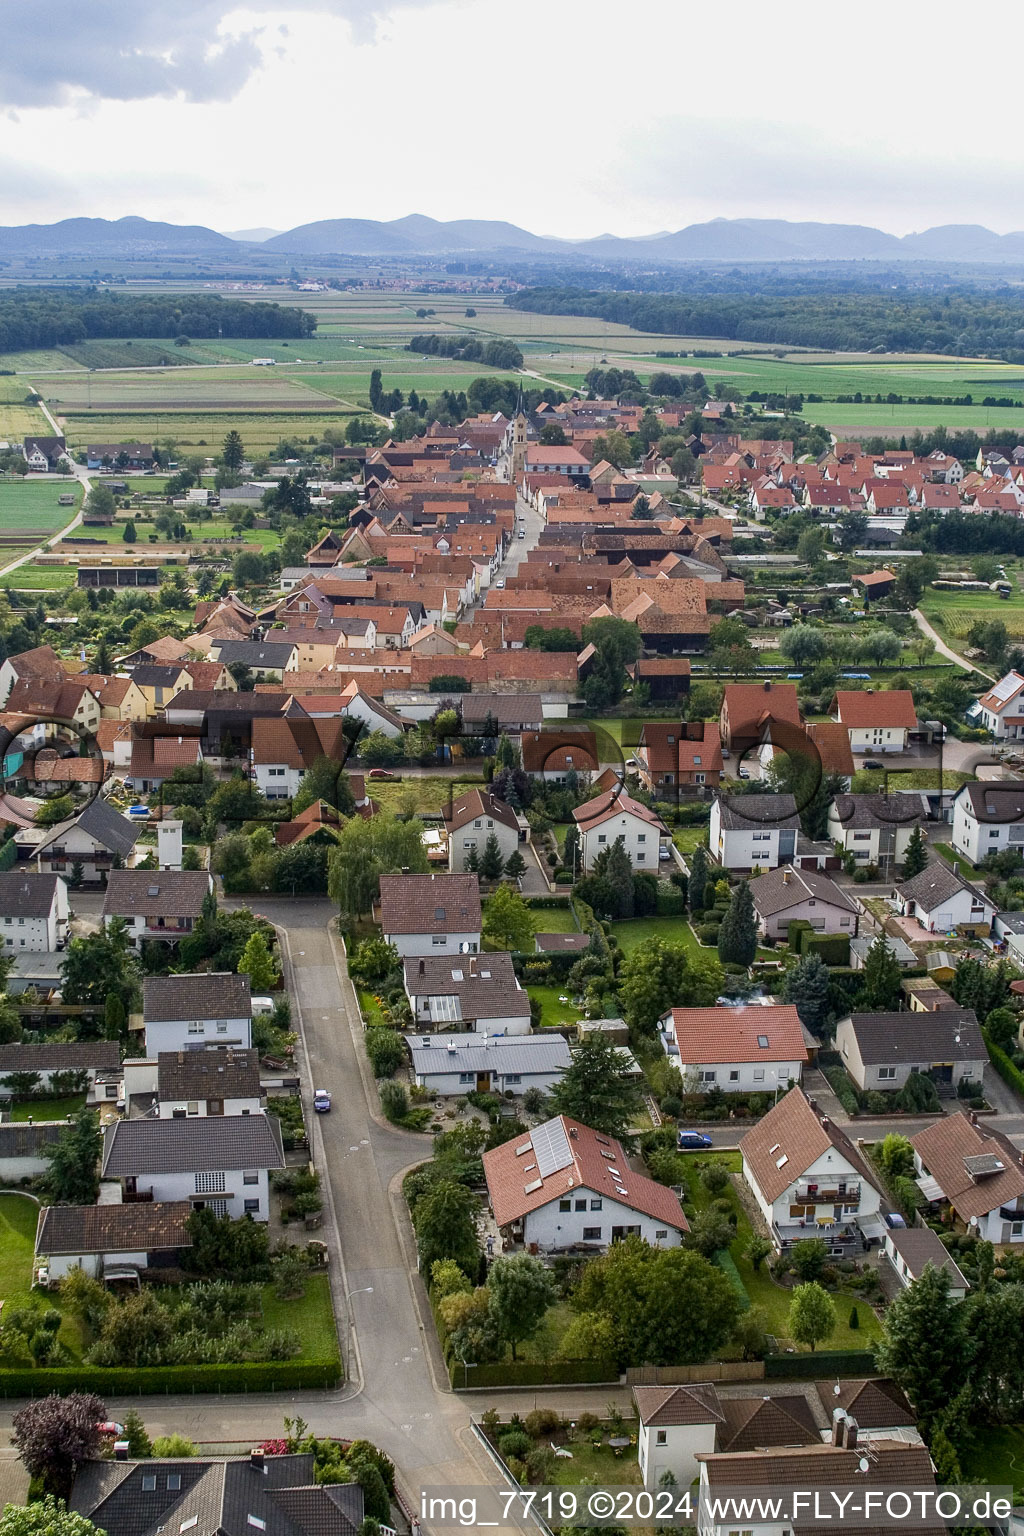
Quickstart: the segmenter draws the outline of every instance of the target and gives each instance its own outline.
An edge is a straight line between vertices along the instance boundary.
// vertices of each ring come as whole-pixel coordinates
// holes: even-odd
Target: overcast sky
[[[224,0],[51,0],[44,6],[0,0],[0,224],[43,222],[84,214],[114,218],[130,214],[232,230],[346,216],[388,219],[415,212],[442,218],[503,218],[545,235],[646,234],[724,215],[870,223],[898,234],[942,223],[980,223],[1001,232],[1024,228],[1018,93],[996,68],[985,87],[964,71],[964,48],[980,48],[991,65],[990,45],[1008,29],[1005,7],[981,0],[965,15],[946,0],[860,0],[857,6],[795,0],[783,8],[736,0],[727,8],[665,0],[560,4],[555,0],[255,0],[241,9]]]

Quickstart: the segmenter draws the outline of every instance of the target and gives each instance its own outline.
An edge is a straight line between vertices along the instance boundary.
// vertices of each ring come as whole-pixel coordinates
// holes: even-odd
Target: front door
[[[490,1092],[491,1086],[491,1077],[489,1072],[477,1072],[476,1089],[479,1092]]]

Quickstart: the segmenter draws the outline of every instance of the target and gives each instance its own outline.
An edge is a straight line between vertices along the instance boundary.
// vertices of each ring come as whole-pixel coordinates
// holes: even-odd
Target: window
[[[563,1199],[559,1201],[559,1212],[570,1212],[572,1208],[572,1202],[568,1199]]]
[[[639,863],[645,862],[645,858],[646,856],[644,852],[638,852],[636,855],[636,862]]]
[[[699,1073],[699,1080],[703,1082],[710,1082],[712,1083],[716,1081],[716,1073],[715,1069],[701,1069]]]
[[[879,1080],[891,1080],[896,1078],[896,1068],[893,1066],[878,1067],[878,1076]]]
[[[190,1021],[188,1024],[188,1034],[193,1035],[205,1033],[205,1024],[201,1021]]]
[[[480,829],[482,825],[482,821],[478,818],[473,822],[474,829]]]
[[[637,834],[637,843],[646,843],[646,834]]]
[[[195,1192],[199,1194],[223,1192],[226,1188],[225,1174],[221,1172],[211,1172],[196,1172],[195,1177]]]
[[[223,1034],[227,1032],[228,1026],[227,1021],[222,1021],[218,1020],[216,1026],[216,1030],[218,1034]]]
[[[729,1082],[739,1082],[739,1070],[730,1070],[729,1075]]]
[[[156,1475],[144,1475],[142,1479],[142,1491],[156,1491]]]
[[[598,834],[598,843],[602,844],[606,843],[606,835],[602,834]]]
[[[663,1240],[667,1238],[667,1229],[656,1229],[655,1234],[655,1240]]]
[[[244,1213],[253,1215],[258,1214],[260,1210],[260,1202],[258,1198],[248,1198],[244,1200]]]
[[[505,1080],[506,1084],[517,1084],[521,1083],[521,1074],[506,1074]]]
[[[447,935],[432,935],[432,945],[436,947],[445,947],[447,943]]]
[[[259,1175],[258,1171],[245,1171],[243,1174],[243,1185],[256,1185],[259,1181]]]
[[[168,1491],[178,1491],[181,1487],[181,1477],[180,1473],[169,1473],[167,1476],[167,1482],[166,1486]]]
[[[755,1069],[753,1073],[753,1078],[755,1082],[763,1082],[765,1079],[765,1069]]]
[[[587,1202],[585,1198],[583,1199],[577,1199],[575,1202],[575,1211],[579,1212],[582,1211],[586,1211],[587,1207]]]
[[[701,773],[696,773],[694,777],[697,784],[703,784],[707,781],[705,779],[705,775],[702,771]]]
[[[1024,1234],[1024,1223],[1020,1222],[1015,1222],[1011,1224],[1011,1236],[1018,1237]]]
[[[463,1072],[465,1073],[460,1073],[459,1078],[460,1083],[471,1084],[474,1082],[475,1078],[474,1074],[469,1072]]]
[[[262,1531],[266,1529],[266,1521],[259,1517],[250,1513],[247,1516],[247,1525]]]
[[[601,1241],[602,1231],[600,1226],[583,1227],[583,1241]]]
[[[667,1444],[667,1430],[656,1430],[656,1444],[662,1446]]]
[[[603,1201],[601,1197],[591,1199],[590,1204],[591,1211],[600,1211],[603,1207]]]

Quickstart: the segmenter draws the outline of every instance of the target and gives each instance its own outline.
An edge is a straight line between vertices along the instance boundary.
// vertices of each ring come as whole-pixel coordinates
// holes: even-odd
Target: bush
[[[513,1456],[523,1459],[530,1453],[532,1446],[530,1437],[526,1432],[519,1430],[510,1430],[501,1436],[498,1442],[498,1448],[502,1456],[506,1461]]]
[[[803,932],[800,937],[800,954],[817,954],[827,966],[837,966],[844,967],[849,965],[849,936],[841,934],[818,934],[811,932]]]
[[[381,1107],[386,1117],[395,1124],[406,1118],[409,1113],[408,1097],[404,1085],[393,1080],[389,1079],[381,1083],[380,1090]]]
[[[680,1098],[673,1094],[669,1094],[662,1099],[660,1103],[660,1109],[663,1116],[669,1119],[677,1119],[681,1113],[682,1105]]]
[[[706,1190],[713,1194],[717,1194],[728,1187],[730,1181],[727,1168],[722,1163],[711,1163],[701,1172],[701,1182]]]
[[[403,1037],[396,1031],[375,1026],[365,1030],[365,1043],[367,1055],[373,1067],[375,1077],[379,1079],[391,1077],[405,1057],[406,1046]]]
[[[698,938],[702,944],[710,946],[717,946],[720,924],[718,923],[707,923],[699,925],[696,930]]]
[[[560,1427],[561,1419],[557,1411],[546,1408],[539,1408],[530,1412],[526,1417],[524,1422],[527,1433],[534,1439],[549,1436]]]

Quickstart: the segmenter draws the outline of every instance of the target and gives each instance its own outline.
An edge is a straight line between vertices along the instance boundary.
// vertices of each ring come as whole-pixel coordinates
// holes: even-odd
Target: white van
[[[274,1011],[274,999],[266,995],[253,995],[251,999],[252,1013],[254,1017],[265,1016],[271,1015]]]

